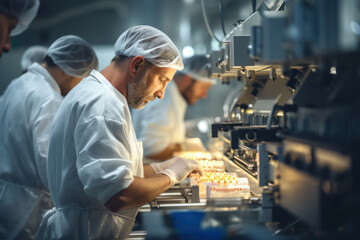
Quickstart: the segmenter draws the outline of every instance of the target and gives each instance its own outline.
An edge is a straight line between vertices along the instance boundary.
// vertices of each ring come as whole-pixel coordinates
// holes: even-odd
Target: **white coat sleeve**
[[[77,158],[76,162],[78,175],[84,187],[85,193],[89,196],[96,199],[103,204],[117,193],[129,187],[133,180],[133,176],[131,171],[132,167],[132,162],[129,153],[129,137],[126,123],[106,118],[102,116],[96,116],[76,128],[74,133]]]
[[[163,151],[171,142],[171,133],[174,133],[175,121],[172,106],[173,106],[171,100],[166,102],[164,98],[164,100],[158,101],[150,106],[147,106],[143,109],[146,110],[143,115],[143,118],[141,122],[141,131],[139,135],[139,139],[143,142],[144,154],[146,156],[157,154]]]
[[[56,114],[57,111],[61,103],[61,99],[50,99],[43,104],[42,105],[33,117],[32,134],[33,146],[36,163],[37,169],[41,180],[43,184],[47,187],[47,175],[46,171],[47,167],[47,161],[49,144],[51,127],[51,123]]]

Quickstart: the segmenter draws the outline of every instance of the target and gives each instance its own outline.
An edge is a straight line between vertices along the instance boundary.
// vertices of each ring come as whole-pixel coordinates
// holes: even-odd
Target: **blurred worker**
[[[80,37],[69,35],[60,38],[51,45],[42,64],[35,63],[29,67],[28,72],[11,82],[4,94],[0,99],[0,134],[1,138],[0,147],[0,239],[33,239],[41,221],[42,216],[52,205],[47,186],[47,176],[46,171],[50,130],[50,124],[56,113],[64,96],[84,77],[88,75],[91,70],[97,67],[98,63],[95,53],[89,44]]]
[[[210,65],[209,59],[205,56],[201,55],[197,55],[187,59],[184,62],[185,69],[181,72],[177,72],[174,78],[174,81],[170,83],[166,91],[163,101],[155,101],[149,104],[144,109],[132,111],[132,115],[134,128],[139,139],[143,142],[144,152],[144,156],[150,160],[159,161],[171,158],[174,152],[181,151],[200,151],[205,150],[200,139],[201,138],[185,138],[185,125],[184,120],[187,104],[192,105],[196,103],[200,98],[206,98],[209,90],[216,80],[209,79],[208,76]]]
[[[45,57],[47,52],[47,48],[42,46],[33,46],[29,48],[23,53],[23,54],[21,58],[21,68],[23,73],[27,72],[27,70],[34,62],[41,64],[43,61]]]
[[[200,164],[195,161],[176,158],[162,163],[144,166],[142,160],[143,155],[142,144],[136,137],[132,124],[129,107],[140,108],[157,97],[162,98],[167,84],[172,78],[177,70],[181,70],[183,66],[178,50],[170,39],[162,32],[150,26],[137,26],[129,29],[120,36],[114,46],[115,56],[110,64],[102,72],[94,71],[69,93],[62,103],[52,125],[48,161],[48,176],[49,188],[55,207],[44,215],[36,239],[122,239],[128,235],[131,230],[139,207],[149,202],[177,182],[182,180],[193,170],[200,170]]]
[[[35,17],[39,7],[39,0],[0,0],[0,58],[3,52],[8,53],[11,49],[11,43],[10,36],[15,36],[23,32],[28,26]]]

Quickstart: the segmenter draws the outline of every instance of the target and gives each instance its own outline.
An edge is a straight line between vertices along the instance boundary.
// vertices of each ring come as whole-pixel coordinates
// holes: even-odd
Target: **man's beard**
[[[144,73],[140,73],[136,76],[135,77],[132,82],[128,83],[126,87],[127,91],[127,99],[129,106],[136,109],[140,109],[144,107],[146,103],[145,104],[146,94],[146,80],[148,75],[148,71],[146,70],[145,69]]]

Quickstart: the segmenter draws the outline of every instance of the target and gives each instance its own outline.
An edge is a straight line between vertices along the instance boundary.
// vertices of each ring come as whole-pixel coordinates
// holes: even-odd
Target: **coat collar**
[[[55,80],[46,69],[37,63],[33,63],[28,69],[28,72],[38,75],[42,75],[45,79],[50,85],[53,89],[61,95],[61,91],[59,86],[57,82]]]

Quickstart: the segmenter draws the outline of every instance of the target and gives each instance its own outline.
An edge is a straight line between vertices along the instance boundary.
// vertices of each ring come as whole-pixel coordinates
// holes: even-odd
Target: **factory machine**
[[[356,0],[291,0],[287,1],[263,1],[269,8],[260,8],[244,21],[239,21],[236,27],[222,40],[220,51],[211,52],[212,66],[210,76],[223,82],[238,81],[239,87],[230,92],[224,106],[224,115],[221,121],[212,123],[211,136],[222,144],[221,153],[227,171],[237,172],[238,177],[248,178],[252,195],[246,198],[210,199],[205,203],[196,198],[198,189],[189,187],[184,191],[192,198],[184,200],[184,204],[193,203],[182,209],[205,208],[208,219],[203,220],[202,226],[226,226],[226,234],[217,239],[245,236],[255,239],[330,239],[351,238],[360,234],[357,228],[360,224],[359,210],[360,188],[360,160],[356,150],[360,143],[360,100],[358,93],[360,86],[360,2]],[[162,235],[150,234],[148,239],[171,235],[164,226],[166,221],[155,214],[155,218],[164,225]]]
[[[360,1],[293,0],[285,3],[283,11],[257,11],[233,29],[222,42],[221,51],[213,53],[212,76],[226,83],[235,79],[244,84],[237,94],[231,93],[224,109],[224,121],[212,124],[212,137],[221,139],[224,144],[223,151],[225,158],[240,167],[244,172],[260,189],[262,212],[258,221],[289,223],[295,231],[298,223],[298,236],[314,236],[335,239],[359,234],[355,226],[360,226],[358,212],[360,160],[356,150],[360,139],[360,122],[358,88],[360,84]]]

